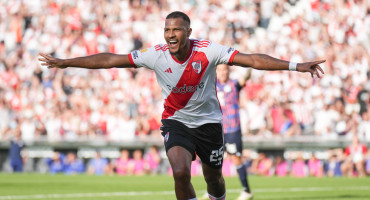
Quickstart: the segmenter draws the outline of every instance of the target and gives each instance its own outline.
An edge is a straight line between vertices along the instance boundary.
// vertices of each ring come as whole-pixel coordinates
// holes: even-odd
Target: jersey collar
[[[183,62],[182,60],[182,62],[178,60],[171,54],[171,56],[173,59],[175,61],[180,64],[182,64],[186,62],[188,60],[192,53],[193,52],[194,40],[190,40],[191,45],[190,43],[190,49],[189,53],[186,58],[186,60],[185,58]]]

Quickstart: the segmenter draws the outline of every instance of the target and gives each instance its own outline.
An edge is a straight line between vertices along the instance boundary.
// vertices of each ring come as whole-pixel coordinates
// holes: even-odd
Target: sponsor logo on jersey
[[[230,47],[227,52],[229,53],[233,51],[235,51],[233,50],[235,49]]]
[[[194,71],[198,74],[200,74],[201,70],[201,65],[202,67],[201,62],[201,60],[197,60],[197,61],[192,62],[192,66]]]
[[[199,89],[200,89],[204,88],[204,84],[205,83],[201,82],[197,85],[193,86],[189,85],[188,87],[185,83],[182,87],[173,87],[169,85],[167,85],[168,89],[171,90],[172,93],[179,93],[184,94],[188,92],[191,93],[197,91]]]
[[[132,52],[132,55],[134,59],[137,59],[138,58],[138,54],[136,49],[135,51]]]
[[[147,51],[149,49],[144,49],[140,50],[141,53],[143,53]]]
[[[169,68],[165,70],[165,72],[170,73],[172,73],[172,69],[170,68]]]

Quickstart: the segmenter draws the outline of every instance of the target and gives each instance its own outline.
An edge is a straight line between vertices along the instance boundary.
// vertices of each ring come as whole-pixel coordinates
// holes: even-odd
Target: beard
[[[170,49],[170,54],[174,56],[179,54],[179,49],[175,51],[171,51]]]

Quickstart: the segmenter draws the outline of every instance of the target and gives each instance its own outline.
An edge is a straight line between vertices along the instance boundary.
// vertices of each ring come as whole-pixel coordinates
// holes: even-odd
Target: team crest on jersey
[[[168,131],[164,137],[165,141],[166,142],[167,142],[169,138],[169,133]]]
[[[198,74],[200,74],[202,66],[201,68],[201,60],[197,60],[197,61],[192,62],[192,66],[194,71]]]

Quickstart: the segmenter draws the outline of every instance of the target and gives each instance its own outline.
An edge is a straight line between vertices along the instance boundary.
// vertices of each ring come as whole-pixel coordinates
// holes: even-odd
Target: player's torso
[[[215,84],[211,85],[210,83],[215,83],[216,76],[215,72],[214,67],[208,67],[212,65],[204,52],[197,50],[199,51],[193,50],[188,59],[183,62],[180,62],[174,59],[171,54],[167,51],[162,52],[159,58],[156,62],[155,72],[157,76],[158,82],[162,88],[164,94],[164,98],[167,98],[171,93],[176,94],[182,94],[193,93],[190,100],[195,100],[201,98],[201,94],[208,91],[207,87],[215,88]],[[162,49],[167,49],[165,45]]]
[[[236,131],[240,130],[239,106],[239,91],[237,87],[237,81],[235,80],[228,80],[226,83],[222,84],[218,81],[216,85],[217,87],[217,95],[222,109],[223,117],[223,124],[224,132],[225,134],[230,133],[236,132]]]
[[[191,40],[191,51],[187,59],[182,62],[180,62],[170,54],[167,44],[158,45],[138,51],[133,51],[129,56],[130,63],[136,67],[145,67],[155,71],[158,82],[162,89],[162,95],[165,101],[164,106],[164,111],[162,115],[162,119],[174,119],[179,121],[191,128],[195,128],[207,123],[220,123],[222,119],[222,115],[216,94],[216,74],[215,65],[222,64],[231,63],[238,51],[230,47],[223,46],[206,40]]]
[[[215,112],[221,113],[217,99],[215,86],[216,82],[215,62],[208,58],[206,53],[208,41],[204,41],[206,42],[192,43],[192,51],[188,58],[184,62],[180,62],[173,57],[168,50],[167,45],[159,46],[159,45],[155,47],[160,51],[160,55],[156,61],[154,69],[157,77],[158,82],[162,89],[162,95],[166,101],[165,106],[165,110],[163,118],[180,119],[186,118],[187,121],[192,121],[192,123],[202,123],[198,121],[202,119],[202,115],[210,117],[210,113]],[[166,106],[175,109],[177,113],[166,113]]]
[[[238,106],[239,100],[239,92],[236,86],[237,82],[234,80],[228,80],[226,83],[222,84],[219,82],[217,82],[217,94],[221,105],[223,109],[223,107],[234,106]]]

